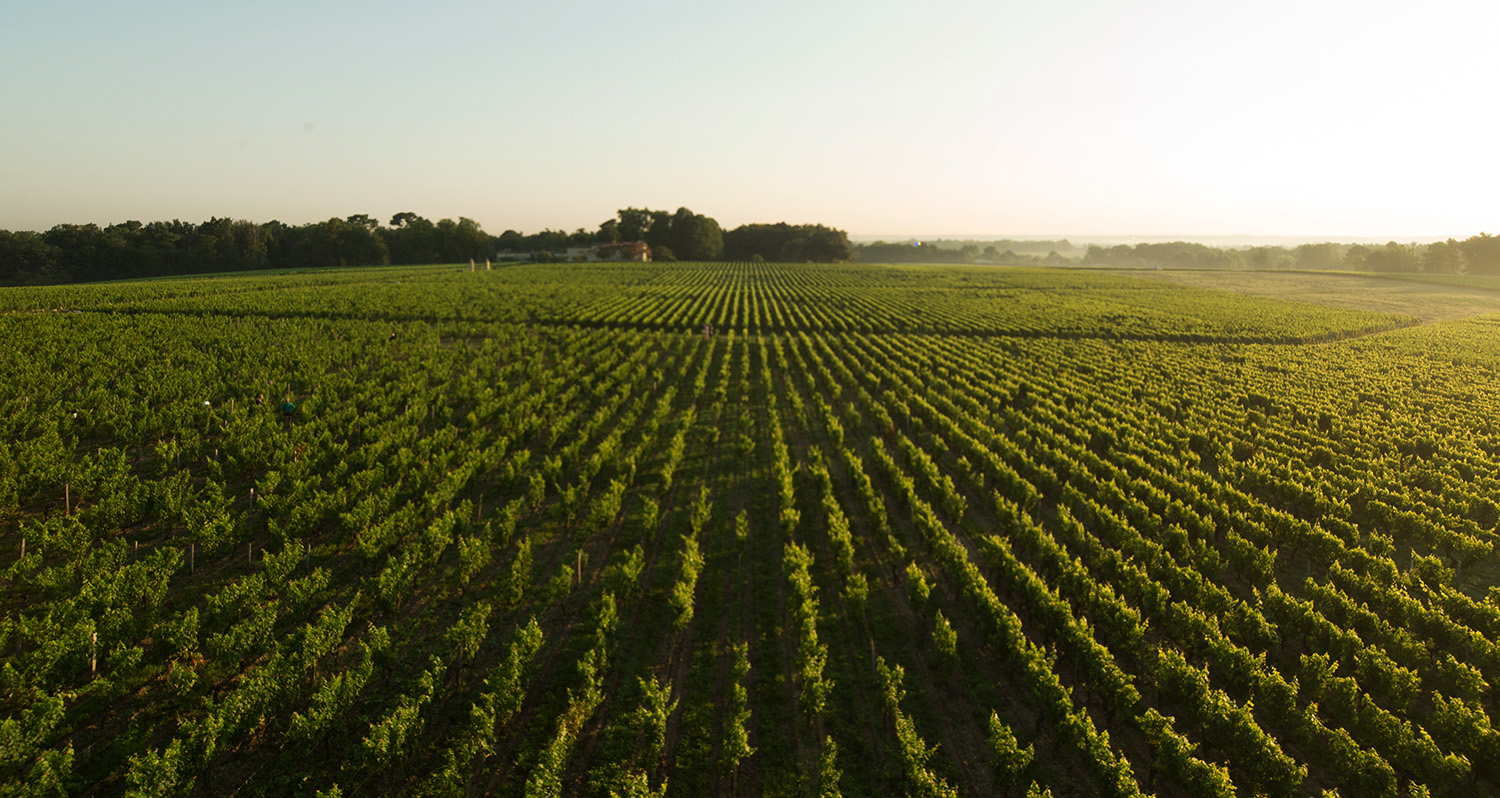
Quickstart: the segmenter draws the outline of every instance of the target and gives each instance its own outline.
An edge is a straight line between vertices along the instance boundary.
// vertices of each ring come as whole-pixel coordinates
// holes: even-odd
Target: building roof
[[[619,242],[599,244],[598,248],[601,253],[611,253],[617,251],[621,251],[631,254],[649,253],[650,249],[648,245],[644,242],[638,241],[630,242]]]

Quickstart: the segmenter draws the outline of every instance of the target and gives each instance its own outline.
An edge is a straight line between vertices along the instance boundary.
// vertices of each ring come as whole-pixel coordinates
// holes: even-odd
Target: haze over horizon
[[[1477,2],[1267,2],[1253,10],[1190,2],[906,3],[833,0],[722,6],[663,0],[627,5],[589,1],[548,4],[273,2],[239,6],[163,1],[127,5],[67,1],[11,8],[0,34],[0,73],[9,77],[4,125],[0,129],[0,229],[43,230],[56,224],[221,217],[301,223],[365,212],[385,221],[395,212],[476,219],[487,231],[592,228],[622,207],[689,207],[730,227],[749,222],[819,222],[869,240],[881,231],[997,230],[996,237],[1149,238],[1256,237],[1317,240],[1462,238],[1496,228],[1500,161],[1492,157],[1489,79],[1500,72],[1500,55],[1487,40],[1500,23],[1500,5]]]

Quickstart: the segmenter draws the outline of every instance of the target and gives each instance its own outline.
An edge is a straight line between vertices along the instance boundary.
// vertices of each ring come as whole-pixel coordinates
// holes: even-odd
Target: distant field
[[[1500,313],[1500,276],[1345,273],[1191,271],[1153,270],[1125,273],[1133,276],[1154,281],[1366,311],[1414,315],[1426,321],[1457,319],[1482,314]]]
[[[1500,791],[1500,560],[1499,298],[1479,282],[1440,285],[1351,276],[711,263],[358,269],[1,291],[0,360],[0,795],[641,795],[1318,796],[1493,795]]]

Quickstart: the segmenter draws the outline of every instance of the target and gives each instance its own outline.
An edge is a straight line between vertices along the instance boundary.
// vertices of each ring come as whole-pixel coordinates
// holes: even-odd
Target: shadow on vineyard
[[[1492,317],[1430,319],[1384,298],[1375,310],[1288,301],[1106,273],[1020,269],[743,263],[374,268],[0,291],[0,425],[0,707],[0,795],[870,795],[1123,796],[1490,795],[1500,791],[1499,594],[1500,445],[1493,392],[1500,356]]]

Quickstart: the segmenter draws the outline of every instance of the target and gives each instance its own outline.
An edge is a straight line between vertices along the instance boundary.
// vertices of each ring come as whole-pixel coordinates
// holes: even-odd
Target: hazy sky
[[[85,2],[8,3],[0,29],[0,229],[43,229],[58,223],[229,217],[299,223],[358,213],[476,218],[487,230],[593,227],[623,206],[690,207],[730,227],[752,221],[824,222],[858,234],[1257,234],[1414,237],[1500,232],[1500,161],[1497,150],[1500,2],[1114,2],[1103,0],[996,2],[805,0],[730,4],[660,0],[624,2]]]

